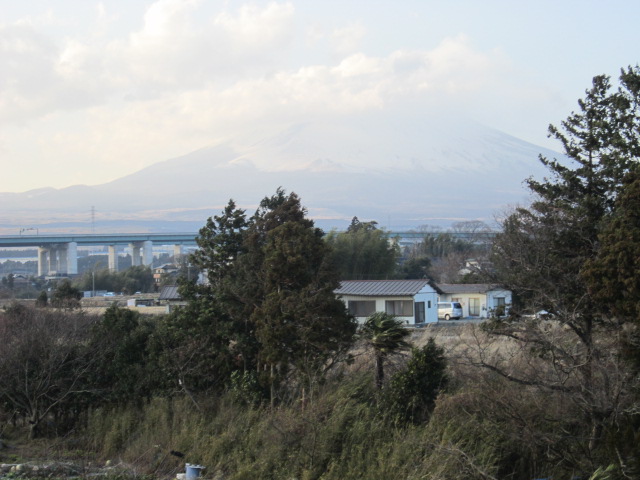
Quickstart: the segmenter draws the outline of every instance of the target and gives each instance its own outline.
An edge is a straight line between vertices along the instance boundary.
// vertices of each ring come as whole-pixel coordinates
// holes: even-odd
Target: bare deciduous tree
[[[0,387],[0,398],[3,404],[19,417],[26,419],[30,426],[30,438],[37,437],[42,421],[50,414],[70,407],[75,396],[85,391],[84,379],[92,366],[92,355],[85,347],[92,319],[82,314],[13,306],[0,315]]]

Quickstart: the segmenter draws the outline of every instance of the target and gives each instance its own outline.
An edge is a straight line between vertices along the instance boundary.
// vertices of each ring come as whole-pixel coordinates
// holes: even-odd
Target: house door
[[[416,302],[415,305],[415,323],[424,323],[425,321],[425,302]]]
[[[480,299],[478,298],[470,298],[469,301],[469,315],[472,316],[479,316],[480,312]]]

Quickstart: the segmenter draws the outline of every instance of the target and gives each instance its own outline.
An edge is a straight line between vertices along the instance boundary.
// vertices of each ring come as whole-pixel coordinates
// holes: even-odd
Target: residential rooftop
[[[429,286],[439,293],[443,293],[430,279],[419,279],[417,280],[352,280],[342,281],[340,287],[334,291],[338,295],[383,296],[413,296],[420,292],[425,286]]]

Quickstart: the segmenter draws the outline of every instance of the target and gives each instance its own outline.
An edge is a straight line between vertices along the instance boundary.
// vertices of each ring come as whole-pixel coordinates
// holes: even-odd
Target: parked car
[[[438,302],[438,319],[450,320],[451,319],[458,319],[462,318],[463,314],[462,307],[459,302]]]

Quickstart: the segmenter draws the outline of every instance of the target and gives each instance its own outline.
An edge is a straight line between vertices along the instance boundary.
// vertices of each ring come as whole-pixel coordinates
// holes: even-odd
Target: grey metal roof
[[[178,285],[164,285],[160,291],[159,300],[181,300],[182,298],[178,292]]]
[[[437,284],[444,294],[461,294],[466,293],[479,294],[483,294],[489,291],[502,288],[500,285],[494,284]]]
[[[342,281],[340,287],[334,291],[338,295],[380,296],[412,296],[416,294],[428,285],[438,291],[438,288],[427,279],[421,279],[419,280],[356,280]]]

